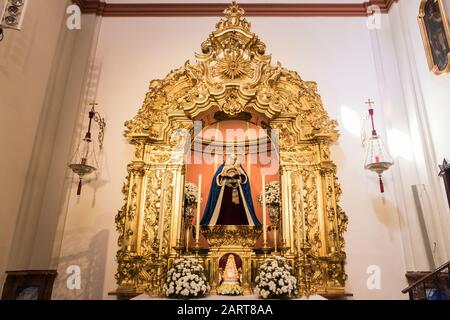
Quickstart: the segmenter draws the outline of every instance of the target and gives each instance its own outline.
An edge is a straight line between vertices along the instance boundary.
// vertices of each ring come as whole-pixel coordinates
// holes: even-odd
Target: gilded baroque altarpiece
[[[295,268],[300,294],[343,294],[347,277],[344,268],[346,256],[343,236],[347,226],[347,217],[338,205],[341,190],[336,177],[336,167],[330,157],[330,145],[338,139],[337,123],[328,116],[317,90],[317,83],[304,81],[297,73],[286,69],[279,63],[273,66],[270,55],[266,55],[266,46],[250,29],[250,23],[243,17],[244,11],[234,3],[225,12],[225,17],[218,22],[216,29],[201,46],[201,54],[197,54],[195,63],[186,62],[184,66],[171,72],[165,79],[152,81],[143,105],[136,116],[126,123],[125,137],[135,148],[133,160],[128,166],[128,175],[123,190],[125,204],[115,218],[119,234],[117,259],[118,267],[116,276],[119,294],[137,294],[145,292],[153,296],[161,295],[167,269],[179,254],[178,250],[182,229],[185,176],[185,140],[193,136],[194,121],[205,119],[204,114],[218,111],[230,115],[246,112],[254,114],[279,135],[279,173],[282,192],[281,221],[281,233],[284,243],[283,254]],[[250,280],[263,257],[247,250],[248,266],[245,276]],[[223,239],[234,240],[224,231]],[[213,270],[209,270],[211,277],[215,277]],[[205,263],[210,257],[202,257]],[[220,243],[225,246],[234,244]],[[185,135],[176,132],[190,133]]]

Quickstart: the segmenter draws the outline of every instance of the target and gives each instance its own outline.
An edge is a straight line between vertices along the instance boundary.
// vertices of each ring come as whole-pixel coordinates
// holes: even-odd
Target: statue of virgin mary
[[[203,226],[228,225],[236,225],[257,226],[261,225],[255,213],[250,187],[249,178],[242,165],[237,164],[237,155],[231,155],[226,162],[222,164],[214,175],[207,203],[201,224]]]

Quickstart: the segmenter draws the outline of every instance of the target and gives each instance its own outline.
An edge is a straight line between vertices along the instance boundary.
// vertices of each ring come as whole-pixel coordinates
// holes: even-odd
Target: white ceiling
[[[111,3],[231,3],[231,1],[225,0],[106,0],[106,2]],[[362,3],[366,0],[283,0],[279,1],[273,0],[239,0],[238,3],[277,3],[275,2],[284,3]]]

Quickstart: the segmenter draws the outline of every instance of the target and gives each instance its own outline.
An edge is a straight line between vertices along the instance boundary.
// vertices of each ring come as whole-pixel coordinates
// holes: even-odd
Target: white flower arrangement
[[[204,268],[197,260],[190,258],[182,258],[174,261],[173,267],[168,271],[166,284],[164,285],[163,289],[167,297],[172,298],[184,299],[195,298],[200,298],[206,296],[210,290],[210,286],[204,274]]]
[[[228,296],[238,296],[242,295],[242,288],[237,284],[233,284],[225,283],[227,284],[222,284],[217,290],[217,291],[219,295]]]
[[[266,204],[269,206],[280,206],[281,202],[281,200],[280,183],[277,181],[275,181],[265,185],[265,196]],[[258,198],[259,203],[262,204],[262,194],[260,194]]]
[[[292,269],[287,262],[285,258],[277,256],[275,257],[266,259],[266,260],[259,270],[260,271],[259,276],[255,278],[256,286],[255,291],[262,299],[275,298],[293,298],[298,294],[297,289],[297,280],[291,273]]]
[[[198,202],[198,186],[192,183],[186,183],[185,188],[185,192],[184,197],[185,195],[185,204],[189,206],[191,206],[194,204]]]

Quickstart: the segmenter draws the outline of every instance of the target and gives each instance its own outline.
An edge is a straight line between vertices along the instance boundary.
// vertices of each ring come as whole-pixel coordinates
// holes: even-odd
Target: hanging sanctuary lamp
[[[369,99],[369,100],[365,103],[369,105],[369,114],[371,121],[372,133],[370,137],[367,142],[367,152],[365,164],[365,169],[373,172],[377,174],[379,178],[380,191],[383,193],[385,192],[384,184],[382,176],[385,171],[386,171],[394,164],[391,159],[388,153],[385,149],[382,141],[377,132],[375,128],[374,119],[374,110],[372,106],[375,103]]]
[[[103,147],[104,133],[104,129],[106,126],[106,122],[95,109],[98,104],[94,102],[89,105],[92,107],[88,114],[89,122],[87,132],[79,145],[72,159],[72,163],[68,166],[79,178],[77,193],[80,197],[83,183],[83,178],[97,170],[98,165],[95,153],[95,148],[93,144],[91,129],[93,121],[98,124],[99,128],[98,140],[100,151]]]

